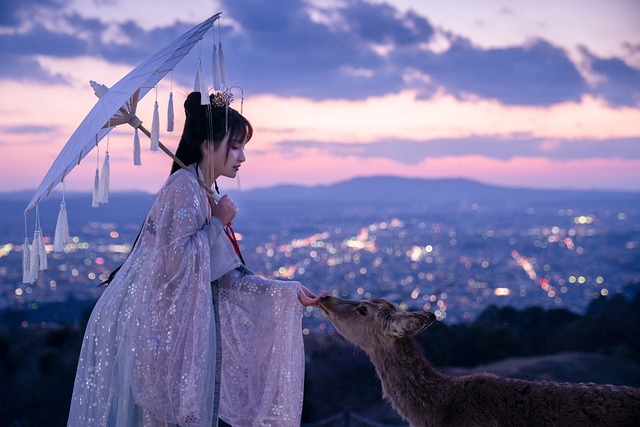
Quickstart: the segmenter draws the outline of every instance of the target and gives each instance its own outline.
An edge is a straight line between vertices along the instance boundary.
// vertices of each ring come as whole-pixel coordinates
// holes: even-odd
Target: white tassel
[[[31,283],[35,282],[38,277],[38,273],[40,265],[40,251],[38,247],[39,242],[37,238],[37,230],[34,234],[33,242],[31,246],[30,255],[30,277]]]
[[[134,165],[138,166],[141,165],[141,144],[139,135],[138,128],[135,129],[134,138]]]
[[[173,132],[174,128],[174,116],[173,97],[173,93],[171,92],[170,91],[168,104],[167,121],[167,132]]]
[[[198,67],[194,82],[194,86],[193,91],[195,92],[199,92],[201,87],[201,77],[200,68],[202,67]]]
[[[46,248],[43,237],[42,229],[38,227],[37,233],[39,257],[39,270],[46,270],[48,266],[47,259]]]
[[[227,84],[226,73],[226,67],[225,62],[224,55],[221,42],[219,42],[218,51],[219,58],[218,59],[219,63],[219,67],[220,79],[222,88],[226,88]]]
[[[31,274],[31,257],[30,255],[31,249],[29,245],[29,240],[26,236],[24,243],[22,247],[23,255],[23,283],[30,284],[34,282],[34,280]]]
[[[109,157],[109,153],[107,150],[105,157],[99,183],[100,187],[99,196],[99,203],[103,204],[107,204],[109,200],[109,195],[110,173]]]
[[[203,68],[202,62],[203,61],[199,60],[199,67],[198,71],[199,79],[199,89],[198,89],[201,94],[201,105],[208,105],[209,103],[208,90],[205,83],[205,76]]]
[[[54,252],[63,252],[66,244],[70,242],[70,236],[69,229],[67,212],[66,207],[66,202],[63,200],[61,203],[54,236]]]
[[[100,206],[99,205],[99,171],[97,167],[96,170],[94,180],[93,195],[92,200],[92,204],[91,206],[95,208]]]
[[[154,152],[159,150],[159,120],[158,103],[159,102],[155,101],[154,108],[152,125],[151,134],[151,142],[150,151]]]
[[[217,47],[214,42],[213,48],[212,59],[213,88],[217,91],[221,90],[220,75],[218,59],[218,54]]]

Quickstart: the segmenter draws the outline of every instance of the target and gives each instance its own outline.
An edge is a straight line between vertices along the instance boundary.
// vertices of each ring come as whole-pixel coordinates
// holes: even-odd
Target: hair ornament
[[[210,95],[210,100],[213,107],[227,107],[234,101],[234,97],[230,90],[216,92]]]

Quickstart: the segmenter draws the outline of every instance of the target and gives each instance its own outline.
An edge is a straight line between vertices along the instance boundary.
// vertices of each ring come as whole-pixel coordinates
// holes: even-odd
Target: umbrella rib
[[[60,182],[63,182],[66,177],[66,176],[68,169],[68,165],[64,170],[62,176],[60,180]]]

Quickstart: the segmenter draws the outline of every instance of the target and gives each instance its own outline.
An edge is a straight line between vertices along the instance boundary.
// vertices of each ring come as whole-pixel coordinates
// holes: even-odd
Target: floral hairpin
[[[212,106],[217,107],[227,107],[234,101],[234,97],[232,93],[228,90],[223,90],[225,91],[220,91],[210,95],[211,102]]]

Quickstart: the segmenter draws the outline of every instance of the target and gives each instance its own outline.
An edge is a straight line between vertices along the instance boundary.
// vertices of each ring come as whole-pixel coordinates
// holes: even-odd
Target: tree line
[[[509,307],[488,307],[473,322],[451,325],[439,321],[417,337],[425,354],[434,365],[469,367],[510,357],[538,356],[563,352],[581,352],[610,354],[640,365],[640,292],[632,299],[620,295],[594,300],[582,316],[566,310],[531,307],[520,310]],[[0,426],[24,427],[41,426],[65,426],[84,325],[54,328],[20,328],[0,330]],[[303,422],[309,423],[346,409],[352,410],[382,422],[399,422],[397,416],[381,398],[380,384],[366,355],[334,333],[315,332],[305,336],[306,368]]]

